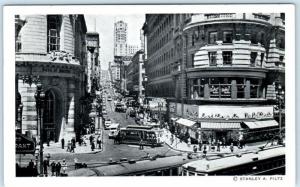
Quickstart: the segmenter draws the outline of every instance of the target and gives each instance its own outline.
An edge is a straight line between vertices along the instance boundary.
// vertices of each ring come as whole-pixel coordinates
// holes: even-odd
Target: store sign
[[[175,113],[176,109],[176,103],[174,103],[170,102],[169,107],[170,114],[171,113]]]
[[[202,119],[268,119],[273,118],[273,107],[271,106],[257,107],[253,107],[223,106],[199,106],[199,118]]]
[[[17,133],[16,136],[16,154],[34,154],[35,150],[35,145],[34,141],[27,137],[21,134]]]

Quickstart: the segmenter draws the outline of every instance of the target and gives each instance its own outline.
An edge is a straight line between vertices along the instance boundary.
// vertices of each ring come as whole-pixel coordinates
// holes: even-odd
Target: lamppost
[[[23,105],[24,104],[20,103],[17,111],[18,112],[17,116],[18,114],[17,122],[18,120],[20,132],[22,135],[22,117]]]
[[[284,89],[283,89],[281,84],[278,81],[277,84],[276,97],[278,104],[279,120],[279,142],[277,143],[281,144],[283,143],[282,136],[282,112],[284,109],[283,104],[284,106]]]
[[[39,153],[40,159],[40,175],[42,178],[43,174],[43,118],[45,94],[42,88],[41,82],[39,80],[36,85],[37,89],[34,96],[36,101],[37,117],[38,124],[36,125],[40,126],[40,146],[40,155]]]

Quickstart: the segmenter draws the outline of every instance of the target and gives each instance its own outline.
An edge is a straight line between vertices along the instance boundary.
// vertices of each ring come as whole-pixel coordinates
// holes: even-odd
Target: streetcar
[[[273,146],[271,147],[261,148],[254,151],[250,151],[242,153],[235,155],[224,156],[224,158],[218,158],[218,156],[213,156],[204,160],[200,160],[191,162],[183,165],[183,169],[182,176],[205,176],[218,175],[222,176],[243,175],[272,175],[276,174],[283,175],[285,174],[285,147],[281,146]]]
[[[180,155],[175,155],[177,156],[159,157],[145,158],[141,160],[137,161],[133,161],[133,160],[110,164],[104,164],[101,166],[95,167],[89,166],[91,167],[83,168],[79,169],[68,172],[68,176],[72,177],[79,176],[87,177],[87,176],[91,177],[96,176],[180,176],[182,168],[180,167],[184,164],[190,161],[186,156]]]
[[[143,125],[129,125],[125,128],[121,128],[118,134],[115,139],[120,143],[127,144],[141,144],[141,141],[143,145],[160,146],[163,144],[162,138],[163,134],[163,131],[159,129],[153,128],[153,126]]]

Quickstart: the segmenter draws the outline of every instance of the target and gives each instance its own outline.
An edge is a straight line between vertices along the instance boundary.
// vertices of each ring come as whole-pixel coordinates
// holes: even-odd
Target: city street
[[[140,159],[146,156],[149,152],[150,156],[159,155],[171,156],[180,154],[181,153],[170,149],[166,144],[161,147],[157,147],[153,148],[149,146],[145,146],[143,150],[139,150],[139,146],[137,145],[118,144],[114,144],[114,140],[108,138],[109,130],[103,130],[103,150],[100,152],[93,153],[90,149],[91,146],[87,142],[87,147],[88,153],[76,153],[76,147],[75,149],[75,153],[68,153],[70,152],[62,153],[57,153],[51,154],[50,162],[54,161],[56,162],[65,159],[69,167],[67,171],[74,170],[74,159],[77,158],[78,162],[85,163],[89,166],[97,166],[97,164],[101,164],[109,162],[110,160],[117,161],[122,158],[133,159]],[[119,123],[120,127],[124,127],[135,124],[134,119],[129,117],[126,119],[125,113],[114,112],[114,106],[113,101],[107,101],[106,106],[107,112],[109,117],[113,123]],[[26,166],[31,159],[36,159],[31,155],[22,156],[22,166]],[[21,159],[17,156],[16,160],[18,163]],[[45,150],[44,154],[46,157],[47,153]],[[59,146],[57,149],[61,149]],[[46,144],[43,146],[46,147]],[[97,148],[94,150],[97,151]]]

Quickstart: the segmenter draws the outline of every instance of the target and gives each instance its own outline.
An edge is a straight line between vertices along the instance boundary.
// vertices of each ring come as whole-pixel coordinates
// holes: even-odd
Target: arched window
[[[44,118],[44,123],[54,123],[55,121],[55,93],[54,95],[53,91],[50,90],[45,93],[46,97],[45,98]]]

